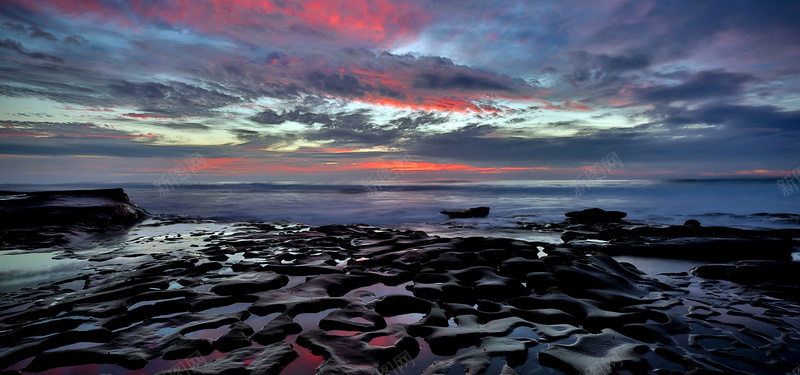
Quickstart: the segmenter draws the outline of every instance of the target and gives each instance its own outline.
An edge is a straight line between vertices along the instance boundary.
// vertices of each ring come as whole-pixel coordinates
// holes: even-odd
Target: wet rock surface
[[[787,262],[749,262],[696,268],[693,274],[648,275],[593,248],[486,237],[442,238],[415,231],[389,230],[363,225],[309,227],[295,224],[221,223],[180,219],[149,219],[130,234],[122,246],[109,247],[102,257],[72,252],[66,256],[94,259],[79,275],[0,295],[0,370],[29,373],[59,369],[101,373],[288,374],[312,373],[329,374],[426,373],[512,374],[541,373],[592,374],[631,373],[790,373],[800,361],[800,304],[785,295],[761,293],[769,282],[789,286],[796,268],[782,269]],[[769,276],[779,272],[785,279]]]
[[[763,260],[737,261],[730,264],[712,264],[695,267],[691,270],[692,274],[706,279],[725,280],[731,281],[743,286],[742,292],[745,293],[749,290],[757,290],[768,296],[800,302],[800,262],[787,262]]]
[[[661,226],[609,221],[583,220],[578,224],[564,225],[561,239],[571,247],[613,255],[634,255],[660,258],[706,260],[710,261],[761,260],[790,261],[795,247],[799,245],[795,238],[800,238],[800,229],[751,230],[714,226],[702,226],[698,220],[687,220],[683,225]]]

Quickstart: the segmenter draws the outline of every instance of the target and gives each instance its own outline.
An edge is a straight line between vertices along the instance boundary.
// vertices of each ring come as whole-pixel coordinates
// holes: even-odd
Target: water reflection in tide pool
[[[694,267],[710,263],[708,262],[691,260],[671,259],[648,257],[622,255],[612,257],[618,262],[626,262],[632,264],[639,270],[644,272],[650,276],[655,276],[662,273],[668,273],[689,272]]]
[[[323,359],[321,356],[315,355],[306,348],[296,344],[295,340],[298,335],[292,335],[287,337],[286,341],[292,344],[294,350],[299,356],[287,366],[284,370],[279,373],[282,375],[306,375],[315,373],[315,369],[323,363]]]
[[[353,295],[358,292],[362,292],[367,291],[373,293],[377,298],[387,295],[394,294],[413,295],[413,293],[406,288],[414,284],[412,280],[408,282],[393,286],[388,286],[381,282],[368,286],[352,290],[345,294],[345,296]]]
[[[2,261],[0,264],[0,292],[6,292],[15,291],[27,286],[33,286],[40,282],[64,279],[76,276],[89,262],[84,260],[64,259],[53,259],[54,253],[21,253],[15,254],[2,251],[0,254]]]

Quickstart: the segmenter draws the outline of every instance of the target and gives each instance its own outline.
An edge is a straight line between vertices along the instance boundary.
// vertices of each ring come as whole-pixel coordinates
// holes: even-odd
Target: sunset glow
[[[601,1],[590,4],[509,2],[484,3],[400,1],[232,0],[111,2],[107,1],[19,0],[2,2],[0,152],[7,155],[0,175],[5,182],[49,181],[50,169],[32,155],[73,160],[71,172],[85,165],[73,155],[104,157],[112,174],[64,177],[65,181],[114,182],[120,174],[144,182],[196,151],[209,159],[211,167],[197,173],[196,182],[221,180],[270,181],[288,177],[306,179],[363,179],[406,154],[409,161],[402,171],[413,179],[430,173],[460,178],[565,179],[614,151],[627,162],[614,178],[777,177],[796,166],[800,136],[796,62],[800,54],[797,3],[763,6],[753,3],[712,6],[700,13],[689,10],[691,3]]]

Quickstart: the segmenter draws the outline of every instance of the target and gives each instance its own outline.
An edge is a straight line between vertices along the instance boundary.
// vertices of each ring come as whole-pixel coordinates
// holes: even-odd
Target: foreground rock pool
[[[55,374],[389,374],[554,374],[671,373],[792,374],[800,363],[800,303],[728,281],[705,279],[686,272],[646,274],[631,264],[594,251],[584,243],[579,249],[550,243],[484,237],[444,238],[417,231],[388,230],[365,225],[311,227],[297,224],[230,223],[152,217],[120,238],[101,238],[71,248],[4,250],[4,255],[47,265],[42,274],[29,274],[25,289],[8,283],[0,300],[0,370],[5,374],[30,373]]]

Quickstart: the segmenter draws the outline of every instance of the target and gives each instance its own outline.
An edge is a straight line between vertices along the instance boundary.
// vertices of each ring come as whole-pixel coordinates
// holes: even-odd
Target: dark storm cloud
[[[434,126],[438,124],[442,124],[448,121],[448,116],[427,112],[417,112],[417,113],[407,116],[398,117],[389,121],[390,125],[396,126],[399,130],[406,131],[410,131],[415,130],[421,126]]]
[[[696,124],[715,125],[724,125],[728,130],[750,128],[758,128],[778,130],[800,133],[800,111],[787,111],[774,106],[753,106],[714,103],[691,109],[684,107],[664,105],[658,106],[651,110],[647,110],[644,114],[654,120],[654,124],[661,124],[673,127]]]
[[[27,28],[30,33],[29,36],[32,40],[33,39],[39,38],[55,42],[59,40],[55,35],[45,31],[37,26],[31,26]]]
[[[108,95],[114,98],[140,107],[142,110],[171,117],[178,115],[208,115],[213,109],[240,102],[239,98],[215,90],[211,90],[180,82],[168,82],[164,83],[150,82],[135,82],[123,81],[107,85]]]
[[[680,1],[627,2],[614,10],[612,17],[617,20],[627,22],[610,22],[585,41],[586,45],[612,45],[625,46],[628,51],[643,53],[660,62],[675,60],[691,55],[701,48],[708,48],[711,41],[727,33],[734,38],[739,38],[750,47],[765,47],[762,52],[772,54],[780,53],[780,49],[772,48],[778,45],[797,44],[800,40],[800,24],[795,20],[800,11],[800,3],[789,1],[759,2],[734,2],[719,0],[702,2]]]
[[[280,124],[289,121],[297,122],[305,125],[322,124],[330,124],[332,121],[330,117],[326,114],[304,112],[300,110],[287,111],[287,112],[280,114],[273,110],[266,110],[251,118],[253,121],[264,124]]]
[[[642,103],[666,103],[676,101],[712,99],[717,99],[736,95],[741,93],[747,83],[752,81],[753,77],[748,74],[727,72],[719,70],[699,72],[688,77],[682,83],[670,86],[664,85],[653,86],[634,90],[634,95]]]
[[[24,25],[6,21],[8,22],[3,23],[4,28],[15,31],[16,33],[21,35],[25,33],[26,29]]]
[[[22,54],[26,54],[27,53],[20,42],[10,39],[0,40],[0,48],[2,48],[14,51]]]
[[[417,76],[414,82],[414,87],[421,88],[439,90],[459,89],[474,90],[481,90],[492,91],[497,90],[502,91],[509,90],[506,86],[501,84],[494,80],[486,78],[467,75],[468,74],[457,74],[450,76],[439,75],[432,73],[425,73]]]
[[[63,58],[40,52],[31,52],[25,49],[20,42],[10,39],[0,40],[0,48],[10,50],[31,58],[41,60],[49,60],[54,62],[61,63],[66,62]]]
[[[574,84],[594,83],[600,85],[606,85],[629,80],[622,75],[625,73],[644,69],[650,66],[650,58],[644,54],[628,55],[619,55],[615,56],[603,54],[593,54],[586,51],[580,51],[574,54],[573,60],[576,61],[576,66],[568,77],[569,81]]]
[[[46,31],[40,27],[36,25],[31,25],[27,27],[23,24],[16,23],[7,21],[2,24],[7,29],[14,31],[18,35],[25,36],[31,39],[44,39],[49,41],[54,42],[58,41],[58,37],[51,33]]]
[[[656,133],[650,132],[644,133],[634,129],[621,129],[596,132],[590,137],[578,136],[552,138],[498,137],[480,137],[491,129],[477,127],[470,129],[429,136],[409,147],[409,152],[436,160],[450,160],[479,165],[497,165],[527,167],[541,166],[575,168],[590,165],[614,150],[627,165],[642,165],[641,163],[661,163],[672,168],[682,164],[685,171],[695,163],[715,163],[729,165],[754,165],[764,167],[788,152],[792,152],[800,140],[799,132],[776,139],[765,133],[756,131],[707,133],[692,129]],[[727,147],[718,147],[723,142]]]
[[[334,145],[349,145],[354,144],[366,146],[391,145],[395,143],[397,139],[407,134],[393,126],[387,125],[379,125],[373,122],[372,116],[367,111],[357,111],[359,112],[348,113],[342,112],[332,116],[331,121],[323,125],[317,130],[309,131],[303,134],[307,139],[320,141],[329,140],[334,141]]]
[[[77,35],[72,35],[68,36],[63,39],[64,44],[78,46],[80,46],[88,42],[88,40],[81,36]]]
[[[358,79],[354,75],[348,74],[327,73],[317,70],[310,73],[307,80],[310,88],[319,93],[328,93],[347,98],[351,98],[363,96],[365,92]]]

